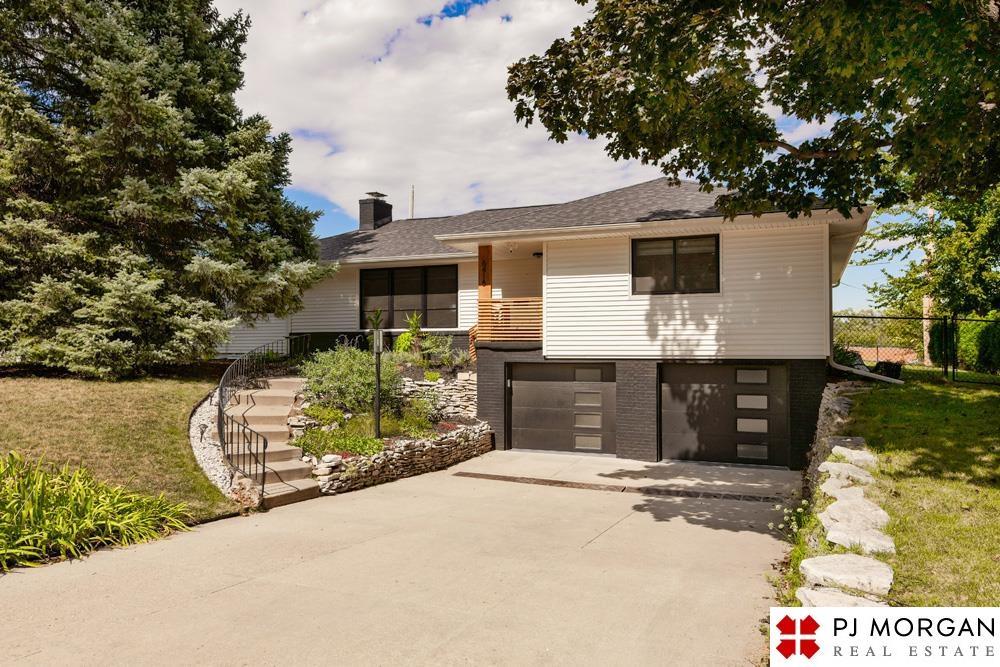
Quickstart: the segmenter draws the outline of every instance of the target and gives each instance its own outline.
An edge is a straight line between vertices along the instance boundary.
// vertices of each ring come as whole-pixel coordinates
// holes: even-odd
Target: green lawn
[[[896,578],[891,595],[892,603],[908,606],[1000,606],[1000,416],[1000,387],[946,382],[936,374],[907,369],[903,386],[877,385],[870,393],[858,395],[847,434],[864,436],[879,458],[880,466],[870,498],[886,509],[892,520],[887,530],[896,540],[897,555],[886,560],[894,566]]]
[[[155,378],[115,383],[63,378],[0,376],[0,455],[13,450],[32,460],[41,458],[53,463],[85,467],[98,479],[150,494],[164,493],[169,500],[186,503],[195,520],[211,518],[238,509],[201,472],[189,445],[187,427],[190,411],[218,381],[211,370],[191,377]]]

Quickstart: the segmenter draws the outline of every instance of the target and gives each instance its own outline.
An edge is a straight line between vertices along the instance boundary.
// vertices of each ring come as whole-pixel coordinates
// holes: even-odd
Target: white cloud
[[[417,215],[447,214],[478,208],[563,201],[655,178],[659,170],[634,163],[616,163],[604,153],[602,142],[577,138],[560,145],[550,142],[538,123],[527,129],[515,123],[512,104],[505,98],[506,67],[518,58],[539,52],[586,18],[587,9],[567,0],[498,0],[472,8],[466,18],[435,19],[429,27],[417,22],[418,17],[439,13],[447,0],[216,0],[225,15],[241,7],[253,18],[245,65],[246,87],[237,97],[246,113],[263,112],[277,128],[296,135],[291,165],[295,186],[324,196],[355,216],[358,198],[373,188],[387,193],[399,214],[405,214],[410,184],[416,185]]]

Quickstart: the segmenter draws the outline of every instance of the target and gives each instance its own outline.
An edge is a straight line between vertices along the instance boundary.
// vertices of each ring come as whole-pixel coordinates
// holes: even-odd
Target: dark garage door
[[[662,364],[661,369],[661,454],[664,459],[682,459],[724,462],[752,463],[787,466],[789,459],[787,368],[783,365],[707,364]]]
[[[615,365],[608,364],[520,363],[510,366],[510,444],[513,448],[608,453],[615,452]]]

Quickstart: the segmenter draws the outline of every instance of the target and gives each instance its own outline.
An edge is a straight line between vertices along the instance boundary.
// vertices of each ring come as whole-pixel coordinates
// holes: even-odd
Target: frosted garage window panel
[[[601,406],[602,402],[602,394],[599,392],[589,392],[577,391],[574,400],[576,406]]]
[[[737,394],[737,408],[741,409],[767,410],[768,406],[768,395],[755,395]]]
[[[768,419],[737,418],[737,431],[744,433],[768,433]]]
[[[575,449],[596,450],[600,450],[602,446],[602,439],[600,435],[583,435],[577,434],[574,439]]]
[[[768,457],[768,449],[766,445],[746,444],[737,444],[737,457],[740,458],[760,460],[766,460]]]
[[[768,380],[768,373],[767,369],[737,369],[737,383],[744,384],[767,384]]]
[[[593,428],[601,428],[601,413],[575,413],[575,418],[574,423],[576,427]]]
[[[602,377],[601,368],[587,368],[576,368],[574,377],[577,382],[602,382]]]

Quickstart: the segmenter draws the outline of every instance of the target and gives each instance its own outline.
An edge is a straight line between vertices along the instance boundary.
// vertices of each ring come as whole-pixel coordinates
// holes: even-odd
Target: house
[[[831,288],[838,282],[872,211],[868,209],[849,219],[826,209],[793,219],[778,211],[726,221],[714,207],[714,197],[688,182],[675,187],[663,178],[562,204],[486,210],[445,217],[392,220],[392,206],[378,195],[360,201],[360,229],[319,241],[323,260],[339,262],[340,271],[305,294],[305,309],[284,320],[266,320],[253,330],[235,331],[230,353],[290,333],[311,333],[314,346],[332,345],[340,335],[359,335],[366,327],[366,315],[380,307],[388,330],[405,329],[405,314],[420,311],[426,330],[450,334],[465,346],[471,331],[478,358],[479,413],[496,431],[497,447],[599,453],[640,460],[683,459],[802,468],[814,431],[831,349]]]

